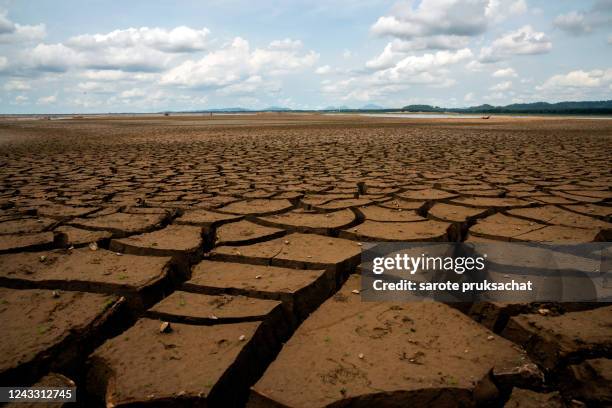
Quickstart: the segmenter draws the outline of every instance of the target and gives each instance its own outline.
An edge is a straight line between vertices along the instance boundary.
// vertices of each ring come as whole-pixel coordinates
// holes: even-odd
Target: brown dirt
[[[484,328],[450,307],[436,303],[418,303],[402,304],[361,302],[360,297],[351,291],[360,289],[360,278],[354,274],[336,295],[327,301],[301,325],[263,376],[253,388],[250,406],[265,406],[276,403],[282,406],[303,407],[321,407],[340,402],[359,405],[375,404],[383,395],[398,406],[426,406],[434,401],[441,405],[455,403],[469,405],[479,384],[487,380],[488,373],[495,367],[508,369],[528,364],[528,358],[514,348],[512,343],[494,335]]]
[[[77,352],[88,343],[87,337],[95,335],[99,326],[113,313],[118,299],[114,296],[76,292],[55,292],[48,290],[17,290],[1,288],[0,293],[0,317],[6,334],[0,344],[0,353],[3,357],[0,363],[0,380],[3,385],[13,385],[26,384],[51,367],[75,364],[73,360],[79,358]]]
[[[249,398],[252,405],[325,406],[424,406],[443,407],[542,403],[587,404],[604,406],[609,402],[611,309],[602,304],[544,305],[551,312],[540,315],[538,304],[486,304],[461,306],[465,314],[442,304],[361,303],[354,277],[363,240],[514,241],[587,242],[610,240],[612,197],[609,157],[612,150],[612,126],[609,121],[531,118],[415,120],[282,113],[241,116],[98,116],[52,121],[0,118],[0,287],[4,328],[3,383],[33,384],[52,371],[76,381],[82,406],[161,405],[244,406]],[[126,300],[102,313],[102,300],[124,295]],[[160,318],[170,320],[171,331],[160,333]],[[36,328],[53,316],[49,330]]]

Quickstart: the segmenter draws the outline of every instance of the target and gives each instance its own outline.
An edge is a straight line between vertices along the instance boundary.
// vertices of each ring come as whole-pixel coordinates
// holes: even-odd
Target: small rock
[[[118,256],[121,256],[123,254],[119,252],[114,253]]]
[[[168,333],[172,331],[172,329],[169,322],[162,322],[160,326],[159,331],[161,333]]]
[[[241,335],[239,338],[239,341],[243,341],[247,338],[246,337],[245,335]]]
[[[58,290],[54,290],[52,293],[53,298],[59,298],[60,296],[60,292]]]
[[[487,338],[487,340],[491,341],[494,340],[494,336],[493,335],[489,335]]]
[[[362,353],[361,353],[358,355],[359,359],[363,359],[364,358],[364,354]]]
[[[544,308],[540,308],[539,310],[538,308],[538,313],[541,315],[545,316],[550,314],[551,311],[548,309]]]
[[[358,294],[361,292],[359,290],[355,289],[351,291],[353,294]]]
[[[261,279],[262,275],[257,275],[256,274],[255,279]]]
[[[46,256],[44,255],[43,255],[39,257],[40,262],[44,262],[46,260]]]
[[[98,250],[98,246],[96,242],[93,242],[88,245],[89,249],[93,251],[97,251]]]
[[[215,315],[210,315],[210,318],[214,320],[218,320],[218,317]]]
[[[283,242],[287,245],[290,244],[290,241],[286,240]]]

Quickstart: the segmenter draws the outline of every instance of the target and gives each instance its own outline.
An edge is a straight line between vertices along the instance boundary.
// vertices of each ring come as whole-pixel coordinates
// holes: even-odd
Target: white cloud
[[[608,0],[599,0],[588,10],[583,11],[575,10],[569,12],[565,14],[558,15],[553,21],[554,26],[573,35],[582,35],[590,33],[601,27],[609,27],[612,23],[612,1]]]
[[[382,53],[376,57],[366,62],[366,67],[372,69],[376,70],[389,68],[393,66],[397,59],[399,59],[403,53],[399,52],[395,50],[392,43],[388,43],[385,47]]]
[[[348,59],[352,57],[352,52],[350,50],[346,49],[345,49],[342,54],[342,56],[344,59]]]
[[[527,5],[525,0],[425,0],[419,1],[411,0],[402,2],[395,6],[390,14],[379,18],[371,27],[371,32],[380,36],[391,36],[405,41],[404,48],[413,50],[434,49],[460,49],[466,47],[471,38],[483,34],[491,23],[498,23],[511,16],[522,14],[527,11]]]
[[[470,102],[474,101],[475,96],[474,93],[470,92],[464,96],[464,101],[466,102]]]
[[[480,72],[484,70],[486,66],[477,60],[472,60],[465,66],[469,71],[476,72]]]
[[[0,44],[14,43],[27,42],[32,42],[36,41],[41,40],[46,36],[46,29],[44,24],[34,25],[25,25],[15,24],[15,30],[9,33],[0,34]]]
[[[23,64],[42,71],[61,72],[65,71],[71,67],[82,63],[82,57],[75,51],[60,43],[56,44],[39,44],[35,47],[22,53]]]
[[[571,33],[575,35],[585,34],[591,32],[592,28],[588,22],[586,17],[584,13],[575,11],[573,11],[566,14],[560,15],[554,19],[553,24],[558,28]]]
[[[324,65],[317,68],[316,67],[315,73],[320,75],[324,75],[330,73],[332,70],[330,66],[328,65]]]
[[[514,31],[507,33],[493,41],[491,45],[487,47],[482,47],[479,59],[483,62],[494,62],[502,60],[515,55],[531,55],[547,53],[552,49],[552,43],[544,33],[535,31],[531,26],[527,25]]]
[[[601,69],[588,71],[578,70],[572,71],[566,74],[561,74],[555,75],[550,78],[542,85],[537,88],[543,90],[570,88],[601,88],[608,86],[612,83],[612,69],[601,70]]]
[[[22,95],[17,95],[14,99],[14,104],[21,105],[27,103],[29,99],[28,96]]]
[[[64,43],[48,44],[39,44],[31,50],[23,51],[19,63],[27,68],[41,71],[62,72],[72,68],[85,68],[94,71],[104,71],[153,72],[163,70],[181,54],[205,50],[207,46],[208,29],[195,30],[184,26],[180,26],[170,30],[158,28],[150,28],[146,27],[117,30],[104,34],[88,34],[72,37]]]
[[[0,56],[0,72],[4,71],[8,66],[8,60],[6,57],[2,56]]]
[[[433,36],[416,38],[412,40],[406,40],[396,39],[392,41],[397,50],[409,51],[424,50],[446,50],[459,49],[467,47],[469,42],[469,36],[447,35],[435,35]]]
[[[435,36],[426,38],[420,38],[408,41],[399,39],[395,39],[388,43],[381,54],[365,63],[367,68],[376,70],[388,68],[394,65],[394,63],[417,50],[449,50],[466,48],[468,42],[465,37],[451,36]]]
[[[489,88],[492,91],[501,92],[506,91],[512,88],[512,82],[510,81],[505,81],[500,83],[499,83]]]
[[[142,82],[143,81],[154,81],[159,75],[158,73],[148,72],[127,72],[119,70],[111,70],[86,70],[79,73],[82,78],[93,81],[112,82],[126,80]]]
[[[6,11],[0,13],[0,44],[14,43],[35,41],[43,39],[46,35],[46,28],[44,24],[32,25],[22,25],[17,23],[13,23],[8,17]]]
[[[523,14],[527,11],[527,5],[525,0],[490,0],[486,6],[485,15],[486,17],[496,23],[500,22],[511,16]]]
[[[504,69],[499,69],[494,72],[493,72],[492,76],[496,78],[503,78],[516,77],[518,76],[516,72],[513,68],[506,68]]]
[[[372,33],[379,35],[387,35],[405,39],[410,39],[435,35],[448,35],[471,36],[483,33],[486,29],[487,23],[485,15],[487,0],[470,0],[466,1],[452,0],[423,0],[419,3],[412,1],[403,3],[396,7],[392,15],[380,17],[371,28]]]
[[[122,98],[140,98],[145,96],[146,92],[142,89],[137,88],[133,88],[128,90],[123,91],[118,95]]]
[[[421,72],[452,64],[463,61],[472,56],[472,52],[467,48],[462,49],[455,52],[445,50],[434,53],[427,53],[420,56],[410,55],[402,57],[403,53],[394,51],[392,43],[388,43],[382,54],[366,63],[366,67],[377,70],[383,70],[395,73],[404,72],[408,73]],[[398,60],[398,56],[403,58]]]
[[[311,66],[317,61],[319,56],[312,51],[303,54],[297,49],[278,48],[274,41],[268,48],[258,48],[251,50],[249,42],[237,36],[230,45],[209,53],[199,60],[186,60],[162,75],[161,84],[191,87],[204,87],[221,88],[241,82],[252,76],[259,74],[264,74],[273,76],[293,73],[303,68]]]
[[[15,26],[13,22],[8,19],[7,13],[8,12],[4,11],[0,13],[0,35],[14,32],[15,28]]]
[[[276,80],[267,80],[259,75],[253,75],[240,82],[235,83],[218,90],[216,94],[227,96],[229,95],[234,96],[239,96],[244,97],[252,95],[273,94],[278,94],[282,88]]]
[[[87,82],[82,82],[78,83],[77,87],[79,91],[87,93],[89,92],[96,93],[108,93],[116,91],[116,88],[113,83],[103,82],[89,81],[85,81]]]
[[[455,51],[444,50],[433,53],[427,53],[421,56],[409,55],[389,64],[379,65],[375,68],[371,60],[368,66],[375,71],[368,72],[338,81],[323,81],[322,92],[342,101],[371,101],[381,97],[387,99],[389,95],[404,91],[412,86],[425,86],[437,88],[451,87],[457,82],[448,76],[449,72],[448,67],[465,61],[474,56],[468,48]]]
[[[175,53],[200,51],[206,49],[209,32],[208,28],[194,29],[184,26],[180,26],[169,30],[155,27],[153,28],[145,27],[117,30],[104,34],[88,34],[76,36],[71,38],[67,41],[67,45],[75,49],[96,50],[112,48],[149,48],[164,52]]]
[[[24,81],[20,80],[10,80],[12,81],[8,81],[4,86],[4,89],[8,91],[27,91],[31,89],[31,85],[28,83]]]
[[[39,105],[46,105],[55,103],[57,100],[57,99],[56,95],[49,95],[51,96],[47,96],[38,98],[36,103]]]
[[[608,44],[612,45],[612,34],[610,35],[609,35],[607,40]]]

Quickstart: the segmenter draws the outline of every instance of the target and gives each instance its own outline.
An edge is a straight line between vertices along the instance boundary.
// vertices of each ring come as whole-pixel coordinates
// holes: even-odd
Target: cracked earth
[[[3,327],[0,364],[0,385],[77,385],[80,406],[247,406],[251,407],[400,406],[462,407],[466,406],[549,407],[611,406],[612,402],[612,307],[605,303],[565,304],[486,303],[470,304],[360,302],[358,269],[363,242],[373,241],[540,241],[566,243],[609,242],[612,238],[612,175],[611,171],[612,125],[609,121],[549,119],[417,120],[315,115],[268,114],[243,116],[95,117],[53,121],[6,117],[0,121],[0,317]]]

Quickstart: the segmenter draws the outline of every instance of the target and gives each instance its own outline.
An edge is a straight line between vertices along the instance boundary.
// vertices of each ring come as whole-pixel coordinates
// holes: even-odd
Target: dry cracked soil
[[[552,118],[517,118],[417,120],[327,115],[260,114],[256,115],[93,116],[46,120],[30,117],[0,118],[0,319],[2,326],[0,385],[77,384],[79,406],[411,407],[575,407],[612,405],[612,307],[606,303],[572,304],[470,304],[361,302],[359,267],[362,247],[366,241],[507,242],[609,242],[612,238],[612,122]]]

